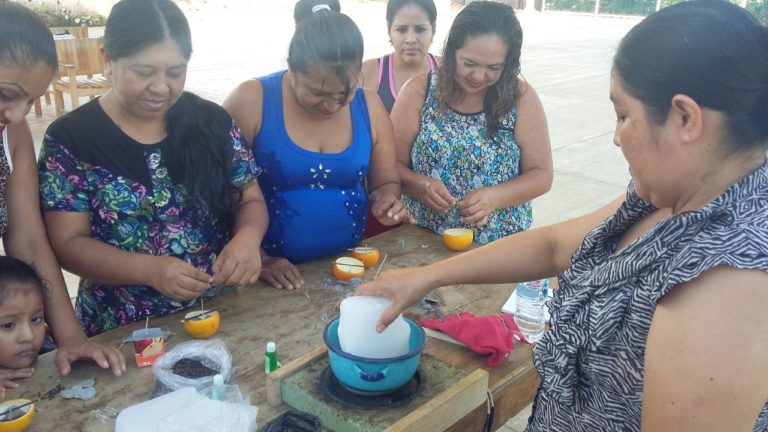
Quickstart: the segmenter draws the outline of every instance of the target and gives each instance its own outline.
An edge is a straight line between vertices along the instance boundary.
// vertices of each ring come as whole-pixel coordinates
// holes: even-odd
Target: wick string
[[[388,254],[385,254],[384,258],[382,260],[376,273],[375,274],[373,279],[375,280],[378,276],[384,264],[388,257]]]

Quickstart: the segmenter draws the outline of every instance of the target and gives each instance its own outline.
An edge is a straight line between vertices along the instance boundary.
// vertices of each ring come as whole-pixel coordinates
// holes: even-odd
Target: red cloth
[[[476,353],[487,356],[485,364],[490,367],[497,366],[503,362],[508,354],[513,350],[515,345],[513,335],[517,335],[521,341],[528,343],[511,316],[505,313],[486,316],[475,316],[468,312],[462,312],[458,314],[449,315],[442,320],[438,319],[421,319],[419,324],[427,328],[440,331],[463,343]]]

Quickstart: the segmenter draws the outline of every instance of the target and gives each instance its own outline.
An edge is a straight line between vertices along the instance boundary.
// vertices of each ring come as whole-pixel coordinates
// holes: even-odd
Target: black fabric
[[[384,64],[380,65],[382,73],[377,92],[377,94],[384,105],[388,113],[390,114],[396,99],[392,96],[392,89],[390,88],[389,63],[391,59],[391,55],[385,55],[378,60]]]
[[[294,410],[290,410],[285,412],[268,423],[260,432],[320,432],[322,425],[319,418],[312,414]]]
[[[152,191],[152,184],[147,162],[145,158],[145,150],[161,147],[164,151],[169,142],[167,138],[155,144],[142,144],[129,137],[113,122],[95,99],[53,122],[47,130],[48,139],[61,143],[79,160],[89,164],[103,167],[115,174],[128,178],[145,186],[148,190]],[[198,98],[185,91],[176,103],[183,105],[194,112],[197,118],[206,120],[203,127],[215,135],[222,136],[221,143],[230,145],[229,134],[232,124],[232,119],[223,108],[212,102]],[[178,185],[183,175],[181,168],[171,163],[165,151],[163,158],[168,164],[169,174],[173,183]]]
[[[157,147],[162,144],[145,145],[137,142],[124,133],[107,115],[95,99],[78,108],[53,122],[47,130],[47,139],[57,142],[65,147],[77,158],[81,161],[92,165],[103,167],[115,174],[128,178],[141,184],[151,190],[152,184],[144,153],[145,149]]]
[[[230,134],[233,123],[231,116],[219,105],[188,92],[184,92],[165,118],[168,134],[178,133],[179,143],[187,149],[191,146],[196,146],[191,155],[187,154],[187,158],[191,157],[204,158],[212,155],[204,152],[206,145],[194,140],[201,138],[221,147],[215,150],[215,156],[226,155],[222,158],[227,180],[231,177],[229,171],[232,158],[231,138]],[[191,181],[184,176],[195,174],[187,172],[192,168],[189,163],[185,162],[178,145],[172,146],[171,140],[167,139],[160,143],[163,153],[163,158],[173,183],[178,184]],[[209,165],[216,161],[210,159],[206,161]],[[189,121],[183,126],[185,122],[179,120],[183,118]]]

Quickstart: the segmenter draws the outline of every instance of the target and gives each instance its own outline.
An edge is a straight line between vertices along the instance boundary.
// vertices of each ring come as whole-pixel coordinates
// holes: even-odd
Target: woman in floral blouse
[[[449,32],[443,54],[443,62],[437,72],[417,76],[403,86],[391,113],[394,128],[399,172],[403,183],[404,204],[417,223],[439,233],[448,228],[470,225],[475,232],[475,240],[483,244],[530,227],[532,220],[531,200],[550,190],[553,174],[549,137],[543,108],[532,86],[519,79],[522,29],[511,7],[493,2],[476,2],[468,5],[457,16]]]
[[[63,266],[82,277],[75,310],[87,335],[94,335],[151,316],[169,314],[221,293],[226,286],[256,283],[261,269],[259,248],[268,220],[252,156],[227,112],[216,105],[183,91],[188,61],[192,52],[189,26],[180,9],[170,0],[123,0],[114,6],[106,25],[104,43],[107,74],[113,78],[111,91],[54,122],[48,129],[39,163],[42,207],[54,249]]]

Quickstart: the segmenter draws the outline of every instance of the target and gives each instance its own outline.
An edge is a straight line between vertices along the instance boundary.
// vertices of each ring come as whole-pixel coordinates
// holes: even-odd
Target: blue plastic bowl
[[[425,347],[426,335],[423,329],[412,320],[405,318],[410,327],[409,352],[401,356],[382,359],[375,359],[355,356],[341,350],[338,334],[339,319],[337,318],[327,325],[323,335],[324,341],[328,348],[329,361],[331,369],[338,380],[346,386],[359,391],[381,393],[395,390],[406,384],[414,375],[419,365],[421,353]]]

